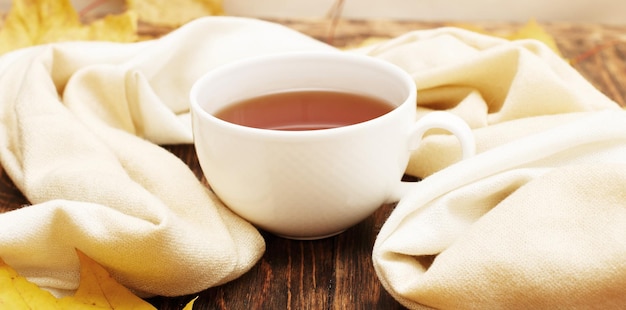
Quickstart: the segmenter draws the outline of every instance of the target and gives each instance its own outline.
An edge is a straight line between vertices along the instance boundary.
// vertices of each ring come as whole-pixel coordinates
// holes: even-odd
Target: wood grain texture
[[[377,278],[371,262],[371,250],[377,233],[394,206],[386,204],[363,222],[335,237],[313,241],[293,241],[263,233],[267,244],[267,250],[263,257],[250,271],[239,278],[224,285],[186,296],[176,297],[156,297],[148,300],[160,309],[180,309],[195,296],[199,296],[194,309],[403,309],[383,288]],[[541,24],[556,40],[565,58],[572,60],[572,65],[599,89],[622,106],[626,106],[626,27],[559,23]],[[342,20],[337,24],[331,41],[333,45],[340,47],[354,46],[371,37],[390,38],[413,30],[455,25],[451,23],[432,23],[377,20]],[[28,203],[4,171],[0,171],[0,212],[16,209]],[[323,41],[328,41],[331,24],[328,20],[274,20]],[[163,146],[181,158],[205,184],[193,147],[189,145]],[[493,33],[503,33],[515,30],[521,25],[506,23],[479,23],[473,24]],[[142,25],[142,35],[158,37],[169,30]]]
[[[366,220],[335,237],[312,241],[298,241],[281,238],[262,231],[266,244],[266,252],[258,263],[248,272],[241,277],[222,286],[208,289],[198,294],[171,298],[157,297],[148,300],[160,309],[179,309],[195,296],[199,296],[193,309],[404,309],[382,287],[375,274],[371,259],[371,251],[375,238],[383,223],[393,208],[393,205],[384,205]],[[164,146],[188,164],[204,182],[193,147],[186,145]]]

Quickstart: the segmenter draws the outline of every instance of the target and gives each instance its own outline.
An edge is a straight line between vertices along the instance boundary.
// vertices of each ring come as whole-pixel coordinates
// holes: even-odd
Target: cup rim
[[[398,113],[404,113],[400,108],[408,104],[416,105],[417,88],[412,77],[405,71],[393,63],[370,56],[339,51],[295,51],[265,55],[253,56],[219,65],[205,73],[195,81],[189,93],[190,105],[190,112],[195,114],[199,117],[206,119],[226,129],[233,130],[246,134],[262,135],[267,137],[290,138],[321,137],[343,133],[347,133],[384,122]],[[233,123],[220,119],[204,109],[197,100],[201,87],[209,80],[235,69],[263,62],[285,59],[296,59],[298,58],[324,60],[341,58],[345,60],[378,67],[402,78],[408,88],[408,93],[403,102],[396,106],[390,111],[373,119],[353,124],[337,127],[324,129],[291,131],[251,127]]]

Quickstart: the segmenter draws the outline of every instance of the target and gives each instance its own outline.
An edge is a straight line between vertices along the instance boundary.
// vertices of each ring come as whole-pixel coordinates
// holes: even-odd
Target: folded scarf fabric
[[[61,43],[17,51],[0,57],[0,158],[3,168],[32,205],[0,215],[0,257],[31,281],[58,294],[70,292],[78,286],[77,248],[108,269],[117,280],[140,294],[177,295],[189,294],[236,278],[251,268],[264,252],[264,241],[256,229],[227,209],[195,176],[185,164],[158,144],[192,143],[192,137],[188,111],[188,91],[198,77],[217,65],[247,56],[295,50],[332,49],[324,44],[285,27],[261,21],[222,17],[195,21],[158,40],[131,44],[87,42]]]
[[[510,42],[454,29],[439,29],[412,33],[358,51],[394,62],[412,73],[418,86],[418,108],[424,113],[433,110],[448,110],[464,118],[473,127],[479,153],[471,159],[460,161],[460,148],[455,137],[441,133],[429,135],[414,153],[407,172],[423,179],[412,192],[401,200],[380,231],[373,250],[373,261],[381,282],[396,299],[410,308],[479,309],[595,308],[610,309],[626,306],[626,112],[594,88],[563,60],[545,46],[533,41]]]

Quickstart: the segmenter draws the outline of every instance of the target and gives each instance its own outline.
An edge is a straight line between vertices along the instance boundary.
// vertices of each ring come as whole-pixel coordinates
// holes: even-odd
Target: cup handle
[[[409,138],[409,150],[415,150],[418,146],[427,130],[437,128],[449,131],[459,139],[461,146],[463,160],[474,156],[476,151],[476,144],[474,136],[470,127],[463,119],[451,113],[442,111],[435,111],[425,115],[416,122],[411,128]],[[416,186],[415,182],[401,182],[397,186],[395,192],[391,194],[387,202],[388,203],[399,201],[408,192]]]

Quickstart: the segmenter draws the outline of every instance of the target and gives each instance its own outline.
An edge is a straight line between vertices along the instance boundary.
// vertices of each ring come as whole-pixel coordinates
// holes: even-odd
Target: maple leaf
[[[34,284],[19,276],[16,271],[7,265],[0,258],[0,306],[4,309],[43,309],[45,305],[50,309],[60,309],[56,305],[57,300],[53,295],[46,291],[44,291]]]
[[[180,26],[192,20],[203,16],[214,15],[222,15],[224,12],[222,4],[222,0],[179,0],[175,1],[165,0],[126,0],[127,8],[137,12],[139,20],[146,23],[159,26],[176,27]]]
[[[153,306],[135,295],[123,286],[114,280],[106,270],[90,258],[77,250],[81,266],[80,273],[80,284],[74,296],[66,297],[59,300],[59,304],[63,305],[66,309],[74,309],[78,306],[84,306],[108,309],[147,309],[154,310]]]
[[[135,13],[131,11],[127,11],[121,14],[108,16],[86,25],[82,23],[70,0],[14,0],[0,31],[0,54],[19,48],[35,45],[61,41],[88,40],[103,40],[123,42],[131,42],[137,40],[137,19]]]
[[[559,55],[562,55],[558,47],[554,38],[538,23],[534,19],[530,19],[528,22],[518,29],[512,32],[506,33],[491,33],[478,26],[470,24],[456,23],[450,24],[453,26],[476,32],[499,37],[513,41],[515,40],[530,39],[534,39],[542,42]]]
[[[94,309],[117,309],[156,310],[154,306],[135,295],[112,278],[104,268],[81,252],[77,251],[80,262],[80,284],[74,296],[69,296],[58,299],[48,292],[41,289],[21,276],[0,258],[0,308],[16,310],[27,309],[83,309],[87,310]],[[184,310],[192,310],[195,298],[185,306]]]
[[[529,39],[533,39],[541,41],[549,47],[555,52],[560,55],[561,55],[560,51],[558,47],[554,38],[542,27],[533,19],[531,19],[522,27],[515,32],[504,37],[510,40]]]

